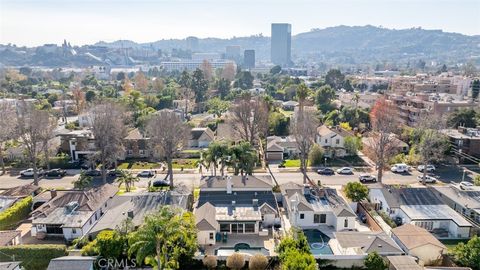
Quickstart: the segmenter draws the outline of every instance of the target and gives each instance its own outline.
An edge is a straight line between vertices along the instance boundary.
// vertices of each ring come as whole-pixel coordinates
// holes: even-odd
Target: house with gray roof
[[[44,238],[49,235],[56,236],[62,236],[68,241],[84,236],[98,221],[105,213],[109,206],[112,199],[116,194],[118,190],[117,186],[109,184],[87,190],[73,190],[60,193],[50,192],[50,200],[42,205],[32,212],[32,220],[31,235],[40,239]]]
[[[403,255],[404,251],[384,232],[365,232],[347,231],[345,232],[334,232],[335,238],[330,240],[329,244],[334,250],[335,248],[334,254],[351,255],[366,255],[372,252],[376,252],[380,255],[386,256],[397,255]]]
[[[47,270],[63,270],[67,269],[72,270],[93,270],[94,268],[95,257],[83,256],[62,256],[64,257],[55,258],[51,260],[48,266]]]
[[[440,200],[438,196],[428,188],[411,188],[387,186],[376,188],[370,188],[369,193],[370,201],[377,204],[377,209],[386,213],[398,223],[405,224],[412,224],[425,229],[439,239],[458,238],[469,238],[472,224],[450,207]]]
[[[128,217],[135,227],[139,227],[143,222],[146,216],[151,213],[158,211],[161,207],[166,206],[178,207],[187,210],[191,203],[191,193],[174,191],[162,191],[160,192],[153,192],[136,194],[132,194],[115,196],[111,201],[108,208],[103,216],[101,216],[98,222],[92,227],[88,233],[90,235],[95,236],[100,232],[104,230],[114,230],[121,225]]]
[[[441,200],[451,208],[465,217],[475,225],[480,228],[480,187],[473,187],[469,190],[464,190],[458,185],[453,184],[448,186],[435,186],[429,187]]]
[[[240,235],[250,235],[267,236],[270,229],[274,226],[280,226],[280,218],[276,200],[272,190],[273,186],[272,179],[268,177],[242,176],[228,176],[224,177],[216,176],[209,176],[201,179],[199,198],[194,211],[196,222],[196,226],[198,230],[197,238],[199,245],[203,246],[214,245],[222,241],[226,241],[229,235],[239,236]]]
[[[354,134],[339,127],[329,127],[325,125],[322,125],[317,128],[316,143],[320,145],[324,149],[326,157],[343,157],[347,155],[347,153],[344,144],[345,138],[350,136],[354,136]]]
[[[289,158],[297,156],[300,152],[297,145],[295,138],[292,136],[283,137],[277,136],[268,136],[267,139],[267,145],[265,155],[266,153],[266,159],[270,161],[281,161],[285,158]]]
[[[192,128],[190,132],[190,137],[188,141],[188,147],[193,148],[204,148],[208,147],[211,142],[215,139],[215,136],[213,132],[210,128],[206,127],[200,127],[198,128]]]
[[[332,228],[336,231],[350,230],[355,229],[355,223],[356,215],[345,200],[337,194],[336,189],[327,188],[323,188],[319,191],[310,187],[305,187],[291,182],[281,186],[283,201],[283,207],[286,209],[290,223],[294,226],[304,229],[319,229],[328,227]]]

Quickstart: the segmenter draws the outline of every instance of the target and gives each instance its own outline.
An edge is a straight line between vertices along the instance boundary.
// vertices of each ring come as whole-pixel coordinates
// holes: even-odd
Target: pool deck
[[[235,244],[244,243],[248,244],[251,248],[260,248],[262,247],[268,250],[271,256],[276,256],[275,249],[275,241],[271,233],[267,236],[260,236],[257,234],[229,234],[228,239],[226,243],[218,242],[214,245],[205,247],[205,255],[215,255],[215,250],[222,248],[234,248]]]

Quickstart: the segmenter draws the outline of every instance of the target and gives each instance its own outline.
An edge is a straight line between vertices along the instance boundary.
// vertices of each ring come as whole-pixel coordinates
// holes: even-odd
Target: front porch
[[[234,252],[237,245],[237,251],[239,248],[241,252],[247,253],[252,255],[255,253],[264,253],[264,255],[272,256],[276,256],[275,249],[275,241],[271,231],[269,231],[268,235],[264,236],[260,236],[259,234],[228,234],[226,242],[224,241],[217,241],[215,245],[204,246],[204,251],[205,255],[216,255],[218,249],[225,250],[232,250],[232,254]],[[247,244],[250,248],[243,249],[242,244]],[[253,252],[247,252],[247,250],[251,250]]]

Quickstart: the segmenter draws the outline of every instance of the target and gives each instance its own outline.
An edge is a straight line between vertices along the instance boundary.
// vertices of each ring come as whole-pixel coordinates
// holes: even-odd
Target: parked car
[[[395,173],[403,173],[408,172],[409,168],[409,166],[403,163],[398,163],[400,164],[395,164],[391,167],[391,171]]]
[[[152,171],[144,170],[146,171],[142,171],[136,175],[139,177],[144,177],[149,178],[154,176],[154,173]]]
[[[23,177],[32,177],[34,176],[34,172],[33,168],[28,168],[30,169],[23,170],[20,172],[20,176]],[[45,172],[41,169],[37,169],[37,172],[38,176],[42,176],[44,173]]]
[[[62,169],[58,169],[58,168],[56,169],[52,169],[48,171],[47,171],[45,175],[48,177],[62,177],[66,175],[66,171]]]
[[[434,165],[427,165],[426,167],[426,171],[429,173],[435,172],[436,169]],[[417,168],[417,169],[419,172],[423,172],[425,167],[424,165],[419,165]]]
[[[85,175],[88,176],[101,176],[101,171],[97,170],[87,170],[86,172],[85,170]]]
[[[110,170],[108,173],[109,176],[114,177],[121,177],[123,174],[124,173],[120,170]]]
[[[363,174],[359,176],[359,181],[363,183],[370,182],[377,182],[376,177],[372,175],[368,174]]]
[[[353,168],[347,167],[342,167],[344,168],[337,169],[336,173],[337,172],[339,174],[353,174]]]
[[[367,218],[365,214],[364,213],[360,213],[359,215],[358,213],[358,216],[362,223],[366,223],[367,222]]]
[[[317,170],[317,173],[323,175],[334,175],[335,173],[333,169],[325,167],[326,168],[321,168]]]
[[[152,186],[155,187],[163,187],[170,186],[170,182],[169,180],[159,179],[154,181],[153,180]]]
[[[436,178],[432,176],[426,175],[425,178],[425,183],[436,183],[437,181],[437,179]],[[419,182],[423,182],[424,178],[423,175],[421,176],[416,177],[419,179]]]
[[[473,183],[468,182],[466,181],[462,181],[461,183],[460,181],[459,187],[463,190],[469,190],[473,189],[473,185],[474,187]]]

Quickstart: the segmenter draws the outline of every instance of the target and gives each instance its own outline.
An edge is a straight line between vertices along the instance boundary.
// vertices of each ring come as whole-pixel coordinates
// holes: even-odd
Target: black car
[[[89,171],[85,171],[85,175],[88,176],[101,176],[101,172],[98,170],[87,170]]]
[[[317,173],[323,175],[334,175],[335,173],[333,169],[329,168],[321,168],[317,170]]]
[[[114,177],[121,177],[123,174],[124,173],[120,170],[110,170],[108,173],[109,176]]]
[[[155,187],[163,187],[170,186],[170,182],[171,181],[167,180],[159,179],[161,180],[157,180],[153,181],[152,186]]]
[[[66,171],[62,169],[53,169],[49,170],[44,174],[48,177],[62,177],[66,175]]]

